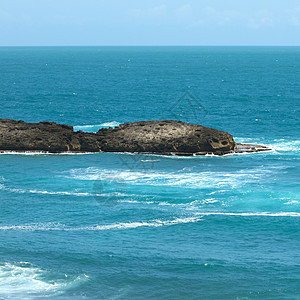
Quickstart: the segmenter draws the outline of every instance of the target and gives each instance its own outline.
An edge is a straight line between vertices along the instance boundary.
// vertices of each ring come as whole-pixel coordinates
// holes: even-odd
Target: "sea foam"
[[[110,192],[112,193],[93,193],[83,192],[63,191],[53,191],[41,190],[31,189],[25,190],[27,189],[12,188],[8,187],[3,184],[0,184],[0,190],[21,194],[35,194],[56,195],[70,196],[87,197],[98,197],[119,196],[123,196],[121,197],[131,196],[124,193]]]
[[[8,225],[0,226],[0,230],[5,231],[13,230],[18,231],[102,231],[106,230],[129,229],[133,229],[141,227],[154,227],[171,226],[181,224],[195,223],[206,220],[202,217],[209,216],[228,216],[251,217],[300,217],[300,213],[296,212],[279,212],[275,213],[269,212],[257,212],[253,213],[243,212],[200,212],[191,217],[180,217],[169,220],[162,220],[158,219],[147,221],[140,221],[124,222],[109,224],[98,224],[89,226],[77,227],[69,227],[65,224],[49,222],[50,223],[37,223],[18,225]]]
[[[96,132],[100,129],[103,128],[107,128],[112,127],[112,128],[116,127],[120,125],[120,123],[116,121],[110,121],[112,122],[107,122],[99,124],[87,125],[77,125],[73,127],[74,129],[74,131],[80,131],[78,130],[89,132]]]
[[[50,271],[44,270],[35,266],[28,262],[24,262],[10,263],[6,262],[4,263],[0,263],[0,297],[3,297],[11,299],[31,299],[46,296],[48,297],[60,294],[68,289],[81,284],[89,278],[86,274],[76,276],[69,276],[66,274],[59,275],[55,281]],[[47,280],[47,276],[52,279]]]
[[[69,227],[63,224],[59,223],[39,223],[19,225],[14,225],[0,226],[0,230],[6,230],[29,231],[88,231],[120,229],[129,229],[141,227],[153,227],[170,226],[179,224],[194,223],[200,221],[202,218],[198,216],[196,217],[176,218],[169,220],[162,220],[158,219],[147,221],[125,222],[116,223],[112,224],[105,224],[80,227]]]
[[[223,171],[215,172],[210,171],[194,172],[173,172],[143,171],[114,170],[95,168],[97,167],[88,167],[90,168],[74,169],[71,170],[66,174],[61,175],[68,178],[80,180],[103,181],[123,181],[128,184],[141,185],[166,186],[180,186],[188,188],[236,188],[245,185],[245,184],[258,182],[263,177],[267,177],[279,171],[274,168],[256,168],[238,171],[236,172],[221,172]]]

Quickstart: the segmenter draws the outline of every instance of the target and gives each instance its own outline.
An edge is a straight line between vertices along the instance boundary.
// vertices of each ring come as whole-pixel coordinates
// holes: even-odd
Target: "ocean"
[[[300,127],[299,117],[300,89],[300,47],[1,47],[0,52],[0,117],[32,122],[51,121],[73,125],[75,130],[94,132],[104,127],[114,127],[125,122],[172,119],[204,125],[231,133],[237,142],[267,144],[272,150],[267,152],[221,156],[183,157],[120,153],[74,154],[0,154],[0,299],[300,299],[300,220],[299,173]]]

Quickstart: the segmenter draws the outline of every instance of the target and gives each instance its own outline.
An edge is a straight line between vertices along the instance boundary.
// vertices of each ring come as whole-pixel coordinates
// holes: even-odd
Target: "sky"
[[[81,46],[88,45],[92,46],[117,45],[236,45],[257,45],[300,46],[300,0],[191,0],[187,1],[179,0],[48,0],[0,0],[0,46]]]

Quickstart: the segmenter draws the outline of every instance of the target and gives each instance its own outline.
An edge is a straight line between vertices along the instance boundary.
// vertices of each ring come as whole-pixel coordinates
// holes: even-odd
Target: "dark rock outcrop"
[[[225,132],[195,124],[190,124],[178,121],[169,120],[161,121],[147,121],[122,124],[116,128],[102,129],[96,133],[74,132],[73,127],[66,125],[53,122],[27,123],[23,121],[18,121],[6,119],[0,119],[0,151],[43,151],[52,153],[71,152],[123,152],[146,153],[173,155],[204,155],[209,153],[217,155],[239,152],[248,152],[249,148],[253,152],[271,150],[263,146],[248,145],[250,146],[236,144],[232,136]]]
[[[220,154],[227,153],[234,150],[236,146],[232,136],[225,132],[195,124],[190,124],[178,121],[168,120],[163,121],[147,121],[121,124],[120,126],[114,129],[102,129],[97,132],[101,146],[101,150],[105,152],[127,152],[150,153],[186,155],[192,155],[201,152],[210,152]]]
[[[0,150],[23,151],[45,151],[53,153],[68,152],[68,151],[75,152],[99,152],[100,146],[94,134],[78,132],[74,132],[72,126],[61,124],[57,124],[53,122],[27,123],[23,121],[18,121],[6,119],[0,119]]]

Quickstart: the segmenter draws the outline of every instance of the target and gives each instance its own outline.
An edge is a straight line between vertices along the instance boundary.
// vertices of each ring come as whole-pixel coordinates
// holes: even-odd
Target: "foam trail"
[[[207,213],[203,212],[201,213],[197,213],[195,217],[177,218],[170,220],[159,220],[159,219],[148,221],[141,221],[133,222],[119,223],[104,225],[99,225],[80,227],[76,227],[70,228],[63,224],[59,223],[39,223],[19,225],[12,225],[0,226],[0,230],[7,231],[7,230],[26,231],[99,231],[119,229],[132,229],[142,227],[154,227],[171,226],[181,224],[196,223],[204,220],[203,217],[206,216],[229,216],[252,217],[300,217],[300,213],[294,212],[283,212],[275,213],[265,212],[255,213],[215,212],[209,212]]]
[[[171,220],[158,220],[160,219],[155,220],[140,222],[136,222],[118,223],[106,225],[98,225],[82,227],[78,227],[70,228],[65,225],[58,223],[43,223],[31,224],[17,225],[1,226],[0,229],[1,230],[38,231],[50,231],[54,230],[63,231],[89,231],[119,229],[129,229],[141,227],[155,227],[170,226],[179,224],[194,223],[203,219],[200,217],[189,217],[185,218],[178,218]]]
[[[37,194],[56,195],[72,196],[85,197],[99,197],[118,196],[132,196],[122,193],[115,192],[109,193],[100,193],[102,194],[97,193],[77,192],[58,191],[54,192],[54,191],[41,190],[37,190],[33,189],[34,190],[29,190],[13,188],[9,188],[2,184],[0,184],[0,190],[8,191],[13,193],[26,194],[26,193],[33,194]]]
[[[5,150],[0,152],[0,155],[26,155],[30,156],[35,155],[52,155],[56,156],[61,155],[81,155],[94,154],[96,153],[90,152],[79,152],[77,153],[73,152],[69,152],[53,153],[45,151],[24,151],[15,151]]]
[[[229,213],[223,212],[211,212],[207,213],[198,213],[199,215],[204,216],[215,216],[213,215],[219,216],[217,215],[226,216],[232,216],[251,217],[261,216],[266,217],[300,217],[300,213],[296,212],[284,212],[272,213],[268,212],[252,213],[241,213],[227,212]]]
[[[86,227],[78,230],[100,230],[121,229],[126,229],[142,227],[153,227],[170,226],[179,224],[194,223],[199,221],[203,219],[199,217],[197,218],[193,217],[189,217],[187,218],[180,218],[164,221],[166,220],[155,220],[148,222],[140,222],[124,223],[120,223],[108,225],[100,225],[93,227]]]
[[[201,172],[175,173],[157,172],[153,171],[145,172],[139,172],[116,170],[110,170],[94,168],[88,168],[84,169],[74,169],[69,171],[69,175],[65,177],[80,180],[90,180],[94,181],[98,180],[102,181],[111,180],[119,180],[131,184],[140,185],[144,184],[158,186],[181,186],[189,188],[199,187],[204,188],[210,188],[215,187],[219,189],[220,187],[236,188],[251,183],[258,182],[262,177],[266,177],[278,171],[273,168],[268,169],[264,168],[256,168],[252,170],[246,170],[235,172],[213,172],[207,171]]]

